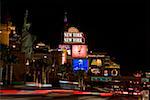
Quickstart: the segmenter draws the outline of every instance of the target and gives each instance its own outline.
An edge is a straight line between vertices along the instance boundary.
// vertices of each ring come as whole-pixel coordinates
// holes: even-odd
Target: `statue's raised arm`
[[[27,23],[28,15],[28,10],[26,10],[24,18],[23,28],[22,31],[28,31],[30,27],[30,23]]]
[[[28,10],[26,10],[24,18],[24,25],[28,24],[27,23],[28,14]]]

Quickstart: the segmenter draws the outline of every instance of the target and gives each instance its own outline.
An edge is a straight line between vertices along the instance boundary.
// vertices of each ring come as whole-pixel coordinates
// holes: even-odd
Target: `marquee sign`
[[[79,30],[78,29],[74,27],[70,27],[68,30],[68,32],[64,32],[64,43],[69,44],[85,44],[85,40],[84,33],[83,32],[79,32]]]
[[[101,58],[106,56],[104,55],[94,55],[90,54],[87,56],[92,58],[93,57],[97,58],[100,57]]]

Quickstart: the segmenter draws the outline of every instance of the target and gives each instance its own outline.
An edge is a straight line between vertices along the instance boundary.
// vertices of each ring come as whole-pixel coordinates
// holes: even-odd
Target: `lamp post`
[[[12,84],[13,72],[13,66],[11,62],[10,64],[10,84]]]

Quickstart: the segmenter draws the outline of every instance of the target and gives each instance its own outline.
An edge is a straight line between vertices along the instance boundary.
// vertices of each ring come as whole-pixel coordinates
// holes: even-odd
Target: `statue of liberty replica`
[[[24,17],[24,21],[22,31],[21,43],[22,41],[21,51],[25,53],[26,60],[27,59],[31,59],[31,55],[33,51],[33,43],[36,39],[36,37],[32,35],[31,35],[30,31],[29,31],[31,27],[31,23],[27,21],[28,17],[28,11],[27,9]]]

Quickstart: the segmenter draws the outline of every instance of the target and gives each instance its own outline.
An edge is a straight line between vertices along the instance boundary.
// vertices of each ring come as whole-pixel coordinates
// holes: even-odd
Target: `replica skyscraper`
[[[65,10],[64,17],[64,31],[67,31],[69,23],[68,25],[68,23],[67,12]]]

